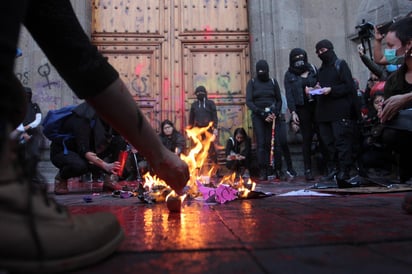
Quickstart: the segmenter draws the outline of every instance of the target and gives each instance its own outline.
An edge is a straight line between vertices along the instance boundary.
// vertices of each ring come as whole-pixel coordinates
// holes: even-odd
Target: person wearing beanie
[[[277,81],[269,76],[269,66],[266,60],[259,60],[256,64],[256,76],[248,81],[246,91],[246,104],[252,113],[251,115],[254,133],[256,138],[257,152],[257,159],[259,170],[259,180],[267,180],[267,176],[272,174],[270,167],[272,165],[270,156],[273,120],[277,118],[281,114],[282,102],[280,88]],[[275,165],[280,165],[280,160],[278,156],[275,160]],[[279,130],[280,123],[275,123],[276,127],[275,132]],[[279,153],[275,153],[275,157],[280,155]]]
[[[318,136],[318,126],[315,120],[315,115],[316,101],[314,96],[305,94],[305,87],[315,87],[318,81],[317,76],[317,68],[308,62],[307,54],[305,50],[300,48],[293,48],[289,55],[289,67],[285,74],[284,79],[285,92],[287,101],[287,105],[291,115],[291,122],[299,126],[302,136],[302,150],[304,165],[305,179],[308,181],[313,181],[311,154],[312,148],[312,142],[315,132]]]
[[[315,47],[316,53],[322,62],[318,72],[319,87],[321,95],[317,95],[316,118],[319,124],[320,136],[326,147],[327,151],[327,162],[328,174],[321,179],[327,181],[333,180],[335,177],[339,187],[351,187],[352,185],[347,184],[347,180],[350,179],[350,173],[353,161],[353,140],[355,125],[355,121],[360,115],[360,111],[355,103],[357,98],[357,92],[354,85],[352,74],[345,60],[338,59],[331,41],[325,39],[318,42]],[[310,93],[310,88],[306,90]]]

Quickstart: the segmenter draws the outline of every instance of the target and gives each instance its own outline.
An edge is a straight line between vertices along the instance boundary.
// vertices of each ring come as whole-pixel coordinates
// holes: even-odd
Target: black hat
[[[200,92],[207,93],[206,88],[203,86],[198,86],[195,90],[195,94],[200,93]]]
[[[330,50],[333,50],[334,48],[332,42],[326,39],[324,39],[320,41],[316,44],[316,47],[315,45],[316,51],[317,51],[322,48],[326,48]]]

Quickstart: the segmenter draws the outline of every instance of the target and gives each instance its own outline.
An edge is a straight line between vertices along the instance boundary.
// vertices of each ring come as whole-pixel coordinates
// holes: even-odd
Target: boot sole
[[[0,258],[0,264],[1,268],[11,272],[36,273],[48,273],[65,272],[70,271],[92,265],[114,253],[125,237],[122,228],[113,240],[105,245],[100,247],[99,249],[90,251],[90,252],[70,257],[58,259],[39,261],[31,261],[26,259],[22,260],[17,260],[11,261],[9,258],[4,261]]]

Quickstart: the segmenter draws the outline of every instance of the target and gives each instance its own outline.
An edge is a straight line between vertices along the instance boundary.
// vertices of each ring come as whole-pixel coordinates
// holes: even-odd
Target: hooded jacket
[[[291,112],[296,111],[296,106],[303,106],[308,100],[305,92],[304,87],[314,87],[318,81],[317,76],[317,72],[316,68],[307,62],[306,52],[302,49],[293,49],[290,54],[290,67],[286,72],[284,78],[285,93],[287,101],[287,105],[290,111]],[[304,54],[304,65],[305,71],[309,72],[306,78],[303,78],[300,76],[302,72],[300,70],[296,70],[296,66],[293,64],[297,61],[293,57],[300,54]]]
[[[207,98],[207,90],[202,86],[198,86],[195,93],[201,92],[205,94],[201,100],[198,99],[192,103],[189,114],[189,127],[207,127],[210,122],[213,122],[212,129],[218,127],[218,122],[217,111],[215,103]]]

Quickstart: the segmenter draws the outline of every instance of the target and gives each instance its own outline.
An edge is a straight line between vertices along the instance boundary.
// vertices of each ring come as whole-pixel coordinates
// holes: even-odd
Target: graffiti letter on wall
[[[52,85],[58,85],[58,83],[56,82],[50,82],[49,78],[50,72],[50,67],[48,63],[45,64],[40,66],[39,65],[38,71],[39,75],[46,78],[46,82],[48,82],[42,87],[48,87],[50,90]]]

